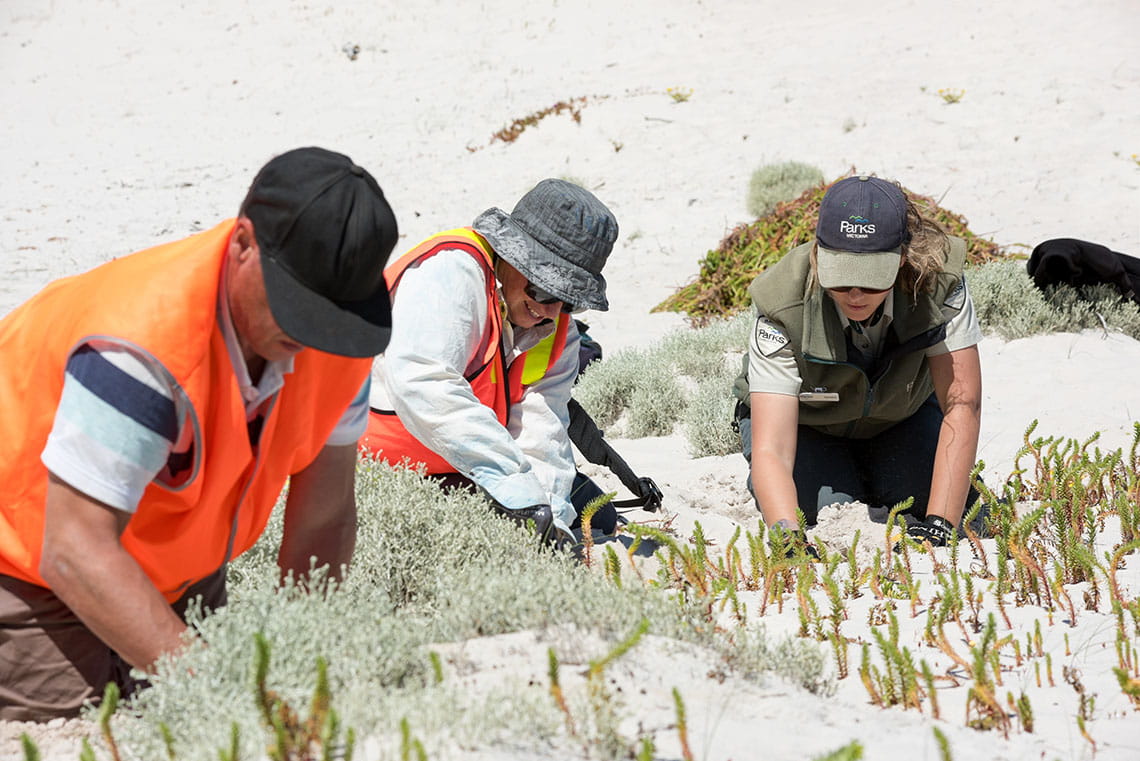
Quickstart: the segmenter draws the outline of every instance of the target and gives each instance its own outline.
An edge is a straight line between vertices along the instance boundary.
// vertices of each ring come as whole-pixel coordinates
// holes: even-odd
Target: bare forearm
[[[940,516],[957,526],[965,510],[970,485],[969,476],[975,463],[980,425],[980,410],[976,405],[958,404],[948,410],[942,422],[935,458],[927,514]]]
[[[356,454],[355,445],[343,446],[327,446],[310,466],[292,478],[286,506],[285,527],[278,562],[283,577],[291,571],[296,577],[308,573],[312,561],[318,567],[328,564],[332,577],[340,578],[342,567],[347,567],[354,551],[357,524],[354,485]]]
[[[84,623],[88,628],[129,663],[138,668],[150,668],[162,653],[178,651],[185,643],[182,637],[186,627],[132,557],[119,547],[103,552],[92,552],[90,547],[76,553],[45,545],[45,551],[41,564],[41,573],[53,591]]]
[[[780,522],[787,528],[799,527],[797,515],[798,499],[791,469],[776,456],[756,452],[753,456],[751,471],[752,484],[766,525],[770,528]]]
[[[41,576],[51,589],[84,623],[89,629],[134,667],[149,668],[161,654],[180,649],[185,626],[133,557],[122,547],[119,538],[132,516],[98,502],[51,476],[48,484],[44,535],[40,567]]]
[[[342,575],[341,568],[349,565],[355,547],[356,521],[352,520],[329,523],[321,527],[308,529],[303,536],[286,534],[283,538],[278,557],[278,563],[283,578],[291,572],[297,578],[308,573],[312,563],[316,568],[328,564],[332,576],[339,579]]]
[[[787,395],[753,392],[750,397],[752,414],[751,419],[752,464],[751,469],[752,485],[766,525],[771,527],[779,523],[786,528],[800,528],[797,516],[798,499],[793,474],[796,453],[798,414],[798,398]]]

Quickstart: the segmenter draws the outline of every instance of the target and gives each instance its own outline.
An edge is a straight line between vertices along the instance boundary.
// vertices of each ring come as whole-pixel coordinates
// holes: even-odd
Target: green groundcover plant
[[[775,209],[751,223],[739,225],[714,249],[709,251],[701,262],[698,277],[657,306],[655,310],[684,312],[698,325],[713,318],[730,316],[748,306],[747,288],[755,276],[777,261],[792,248],[812,238],[820,203],[830,183],[821,182],[806,190],[799,197],[776,204]],[[909,197],[934,217],[950,234],[966,239],[968,261],[975,264],[1005,258],[998,245],[971,232],[965,218],[938,205],[935,199],[903,188]]]

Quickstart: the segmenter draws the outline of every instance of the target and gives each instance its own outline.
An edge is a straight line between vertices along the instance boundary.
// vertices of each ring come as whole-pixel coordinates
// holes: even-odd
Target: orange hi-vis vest
[[[386,268],[385,279],[393,298],[401,277],[412,264],[426,259],[444,250],[461,250],[471,255],[482,267],[486,288],[488,318],[484,342],[485,350],[475,370],[465,377],[477,399],[495,412],[498,421],[505,426],[509,418],[510,406],[520,400],[527,387],[541,379],[562,354],[571,317],[564,313],[560,314],[554,331],[532,348],[518,356],[507,369],[502,343],[503,319],[498,300],[493,251],[484,238],[470,228],[459,228],[441,233],[420,243]],[[406,429],[394,411],[373,409],[370,414],[367,432],[360,442],[361,451],[396,464],[406,459],[411,466],[423,466],[428,474],[456,472],[455,468],[444,457],[425,446]]]
[[[175,489],[151,482],[119,540],[169,602],[177,599],[188,585],[207,576],[254,544],[262,532],[287,477],[306,468],[316,457],[370,372],[370,360],[340,357],[307,348],[295,357],[294,368],[266,414],[257,447],[251,446],[244,403],[217,318],[219,286],[234,221],[229,220],[208,231],[112,261],[82,275],[56,281],[0,321],[0,573],[46,587],[39,570],[44,529],[48,473],[40,458],[53,423],[63,386],[67,359],[76,348],[93,338],[118,341],[157,360],[190,400],[193,431],[193,462],[189,478]]]

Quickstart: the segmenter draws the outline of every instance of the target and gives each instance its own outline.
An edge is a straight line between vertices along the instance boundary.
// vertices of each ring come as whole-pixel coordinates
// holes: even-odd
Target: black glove
[[[798,530],[792,533],[792,541],[788,546],[784,557],[792,558],[801,552],[807,556],[811,561],[816,562],[820,561],[820,557],[817,550],[812,543],[809,542],[803,530]]]
[[[817,550],[808,540],[805,532],[801,529],[781,529],[783,536],[784,557],[788,559],[794,558],[801,554],[805,555],[814,562],[819,561],[820,557]],[[779,546],[773,533],[773,541],[774,548]],[[777,530],[774,526],[773,532]]]
[[[555,534],[561,533],[554,530],[554,522],[551,507],[547,505],[535,505],[518,509],[509,509],[496,502],[492,504],[499,514],[524,526],[533,523],[533,529],[542,544],[549,543]]]
[[[638,478],[639,497],[645,500],[643,509],[649,512],[657,511],[660,507],[664,496],[652,478],[644,477]]]
[[[916,542],[920,544],[928,542],[934,547],[943,547],[948,544],[954,531],[953,525],[942,516],[928,516],[923,522],[910,524],[907,529],[907,535]]]

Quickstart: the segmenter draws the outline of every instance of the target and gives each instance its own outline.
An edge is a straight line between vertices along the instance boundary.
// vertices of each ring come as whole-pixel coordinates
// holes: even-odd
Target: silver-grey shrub
[[[618,433],[634,438],[669,435],[686,407],[688,400],[687,395],[677,377],[665,372],[658,372],[655,376],[636,386],[630,399],[628,420],[625,430],[618,429]]]
[[[654,347],[647,349],[626,349],[600,362],[593,363],[581,374],[573,395],[601,428],[610,430],[612,435],[623,435],[635,438],[669,434],[685,403],[685,395],[672,368],[660,362]]]
[[[806,190],[824,182],[823,172],[815,167],[797,161],[789,161],[780,163],[765,165],[754,171],[750,180],[746,209],[757,218],[770,214],[779,203],[797,198]]]
[[[743,353],[752,319],[751,314],[743,313],[734,317],[713,322],[702,328],[676,330],[650,346],[622,351],[611,358],[593,364],[582,374],[573,394],[600,426],[614,436],[638,437],[670,434],[677,424],[683,422],[692,453],[696,456],[722,453],[733,435],[730,427],[731,395],[732,380],[739,367],[739,357]]]
[[[664,337],[658,345],[663,357],[661,361],[668,364],[677,374],[698,380],[708,379],[715,374],[719,374],[728,355],[740,355],[745,351],[753,319],[751,312],[746,311],[729,318],[712,321],[698,329],[678,329]]]
[[[695,457],[728,455],[741,451],[739,435],[730,424],[736,400],[729,393],[733,378],[731,371],[721,376],[700,382],[686,407],[682,423],[690,454]]]
[[[574,390],[574,396],[602,429],[610,428],[628,410],[636,389],[649,383],[650,377],[656,375],[657,369],[650,361],[649,351],[641,349],[625,349],[599,362],[592,363],[580,376]]]
[[[599,573],[580,566],[567,554],[540,550],[525,531],[494,516],[480,498],[460,491],[446,494],[414,472],[364,460],[358,471],[359,531],[351,571],[342,584],[324,583],[318,570],[311,591],[277,585],[275,558],[281,523],[277,515],[259,545],[231,564],[230,604],[207,617],[190,616],[198,640],[176,659],[163,662],[150,687],[130,702],[115,727],[125,759],[165,758],[159,725],[170,728],[180,760],[216,759],[218,749],[228,745],[231,722],[240,726],[243,758],[258,758],[267,743],[253,695],[253,635],[260,631],[272,647],[268,685],[305,715],[315,680],[317,657],[326,659],[334,709],[360,736],[397,737],[400,719],[407,717],[429,751],[446,747],[484,745],[508,736],[523,744],[544,743],[560,732],[561,720],[546,693],[467,695],[458,681],[435,684],[427,652],[431,644],[530,629],[571,626],[585,633],[584,649],[605,651],[647,617],[654,633],[705,645],[749,672],[786,668],[784,660],[755,642],[746,648],[701,622],[698,605],[637,584],[619,588]],[[823,672],[806,661],[794,679],[815,688]]]
[[[1026,271],[1025,262],[1017,259],[991,262],[968,270],[967,275],[971,295],[982,329],[1008,340],[1056,332],[1077,332],[1090,328],[1118,332],[1140,339],[1140,304],[1123,300],[1111,286],[1082,287],[1060,286],[1043,291],[1037,288]]]

